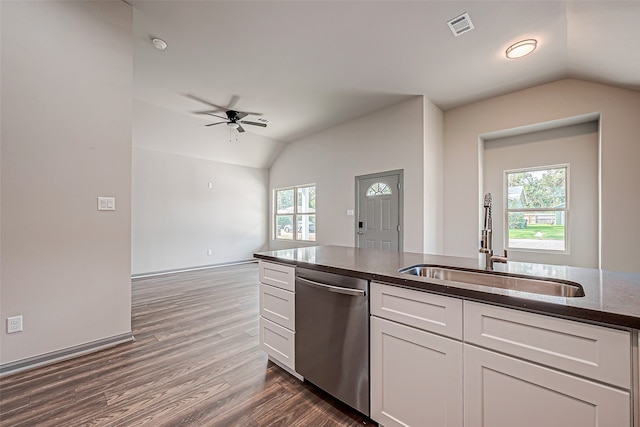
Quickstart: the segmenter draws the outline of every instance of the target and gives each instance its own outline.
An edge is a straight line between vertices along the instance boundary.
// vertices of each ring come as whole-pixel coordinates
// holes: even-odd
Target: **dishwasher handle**
[[[321,283],[300,277],[298,277],[295,279],[302,282],[305,284],[328,291],[347,295],[354,296],[365,296],[366,294],[365,290],[335,286]]]

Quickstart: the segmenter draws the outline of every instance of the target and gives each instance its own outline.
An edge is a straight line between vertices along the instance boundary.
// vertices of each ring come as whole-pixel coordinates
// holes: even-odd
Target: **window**
[[[371,197],[383,195],[388,195],[392,194],[391,190],[387,184],[383,182],[377,182],[373,184],[367,189],[366,196],[367,197]]]
[[[307,185],[274,190],[275,202],[275,228],[274,233],[275,239],[289,240],[312,241],[316,240],[315,214],[316,210],[316,204],[315,185]]]
[[[550,251],[568,252],[567,244],[568,240],[568,199],[567,186],[569,169],[568,165],[542,167],[540,168],[505,171],[506,197],[506,224],[507,248],[519,250]]]

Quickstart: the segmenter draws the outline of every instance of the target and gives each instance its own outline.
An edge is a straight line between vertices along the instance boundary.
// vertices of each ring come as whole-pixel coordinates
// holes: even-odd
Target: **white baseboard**
[[[0,365],[0,378],[9,375],[66,360],[115,346],[122,343],[134,341],[135,339],[131,333],[127,333],[107,338],[52,352]]]
[[[157,276],[194,271],[224,267],[252,263],[256,263],[259,261],[256,259],[252,259],[248,260],[245,260],[226,263],[205,265],[180,269],[166,270],[153,272],[143,273],[137,273],[130,276],[132,280]]]

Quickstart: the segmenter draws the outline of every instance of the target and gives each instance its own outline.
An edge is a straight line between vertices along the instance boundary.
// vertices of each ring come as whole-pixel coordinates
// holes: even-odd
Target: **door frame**
[[[357,233],[358,227],[358,222],[360,210],[359,200],[360,180],[387,176],[392,175],[398,175],[398,182],[399,188],[395,189],[398,191],[398,220],[399,224],[398,239],[398,252],[403,252],[404,232],[404,169],[398,169],[389,171],[373,173],[364,175],[355,176],[355,207],[354,230],[354,247],[358,248],[358,237]]]

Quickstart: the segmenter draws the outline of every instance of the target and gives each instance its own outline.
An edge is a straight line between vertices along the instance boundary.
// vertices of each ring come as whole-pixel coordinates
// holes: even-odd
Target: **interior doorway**
[[[403,170],[396,170],[359,176],[356,177],[356,206],[355,247],[378,249],[392,251],[403,251]]]

